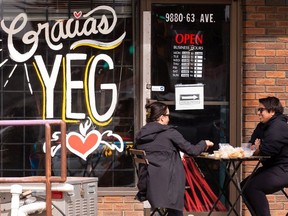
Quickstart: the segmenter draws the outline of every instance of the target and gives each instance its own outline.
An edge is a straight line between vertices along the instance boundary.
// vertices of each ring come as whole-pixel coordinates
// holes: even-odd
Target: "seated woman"
[[[147,112],[147,123],[139,132],[136,137],[136,149],[146,150],[147,157],[149,164],[147,168],[143,167],[139,171],[139,180],[138,185],[139,192],[137,195],[138,199],[142,201],[147,199],[153,208],[166,208],[169,216],[183,216],[185,184],[185,174],[183,164],[180,157],[180,151],[181,151],[190,156],[196,156],[214,145],[210,140],[203,140],[194,145],[187,141],[175,128],[175,126],[168,125],[169,119],[169,110],[166,104],[159,102],[155,102],[146,106]]]
[[[258,114],[260,122],[255,129],[251,137],[252,146],[250,147],[255,150],[254,155],[262,155],[269,156],[272,157],[262,162],[263,166],[258,169],[249,180],[245,186],[243,193],[243,195],[248,203],[247,207],[250,211],[252,215],[263,216],[270,216],[269,202],[266,197],[267,194],[271,194],[280,190],[284,187],[288,185],[288,131],[287,116],[283,115],[283,108],[278,98],[274,97],[259,98],[259,106],[257,114]],[[247,180],[247,178],[241,182],[241,188]]]

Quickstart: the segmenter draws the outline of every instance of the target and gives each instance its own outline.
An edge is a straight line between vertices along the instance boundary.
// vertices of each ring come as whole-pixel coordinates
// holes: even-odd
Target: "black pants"
[[[241,183],[241,188],[243,188],[244,183],[247,182],[243,191],[243,195],[248,203],[247,207],[252,214],[253,211],[255,216],[270,216],[269,202],[266,197],[266,194],[271,194],[276,192],[288,185],[288,172],[285,172],[281,167],[275,166],[276,167],[266,168],[260,167],[248,181],[246,177]]]
[[[166,215],[169,216],[183,216],[183,211],[181,211],[173,209],[167,209],[168,214]]]

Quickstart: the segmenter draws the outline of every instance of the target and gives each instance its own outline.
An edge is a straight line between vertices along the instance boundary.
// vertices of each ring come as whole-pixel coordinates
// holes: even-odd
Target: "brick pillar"
[[[283,107],[288,104],[288,54],[288,4],[286,0],[242,0],[243,10],[243,99],[243,142],[247,142],[258,122],[258,117],[256,116],[258,104],[258,99],[267,96],[276,96],[281,100]],[[268,196],[271,211],[271,215],[286,215],[288,203],[286,198],[279,192]],[[248,175],[251,171],[251,167],[248,162],[243,167],[244,176]],[[244,215],[250,215],[244,208]]]

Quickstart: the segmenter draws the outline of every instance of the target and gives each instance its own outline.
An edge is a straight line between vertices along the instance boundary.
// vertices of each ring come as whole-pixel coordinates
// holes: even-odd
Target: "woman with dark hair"
[[[285,115],[283,115],[284,109],[280,102],[278,98],[274,97],[266,97],[268,98],[263,98],[259,99],[259,103],[263,105],[267,110],[267,111],[271,111],[274,110],[278,117],[284,118],[282,119],[287,122],[288,122],[288,117]],[[249,143],[250,143],[254,144],[255,142],[259,145],[260,138],[264,137],[263,136],[263,132],[264,132],[263,128],[265,125],[265,124],[261,118],[262,118],[262,113],[263,109],[262,107],[257,109],[259,113],[258,113],[260,120],[260,121],[253,132],[249,141]],[[256,149],[256,145],[255,145],[251,147]]]
[[[181,151],[190,156],[195,156],[206,150],[214,144],[211,141],[203,140],[194,145],[189,142],[176,130],[175,126],[168,125],[169,121],[169,109],[166,104],[159,102],[155,102],[150,104],[146,105],[146,118],[147,124],[143,127],[140,130],[136,137],[136,148],[147,151],[146,152],[149,163],[148,167],[141,167],[139,177],[138,187],[139,191],[137,195],[138,199],[142,201],[147,199],[151,205],[152,208],[166,208],[168,212],[168,216],[183,216],[185,184],[185,174],[184,169],[180,155],[180,151]]]
[[[269,156],[272,157],[262,162],[263,166],[258,169],[249,180],[245,186],[243,193],[244,196],[249,205],[247,205],[252,215],[263,216],[270,216],[269,202],[266,197],[267,194],[271,194],[276,192],[288,185],[288,133],[287,116],[283,115],[283,107],[281,104],[279,99],[275,97],[267,97],[259,99],[259,107],[257,112],[260,122],[255,129],[251,137],[250,141],[252,144],[251,148],[255,150],[254,155],[262,155]],[[241,182],[241,188],[247,180],[247,178]]]

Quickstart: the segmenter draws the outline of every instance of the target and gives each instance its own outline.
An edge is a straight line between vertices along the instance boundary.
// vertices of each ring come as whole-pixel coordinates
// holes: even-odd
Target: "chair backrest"
[[[143,150],[133,149],[129,149],[129,151],[131,154],[133,158],[134,165],[136,168],[137,174],[139,178],[139,165],[149,166],[149,162],[147,158],[146,157],[146,152]],[[166,216],[168,213],[167,209],[163,208],[156,208],[151,212],[150,216],[158,215],[161,216]],[[149,205],[149,209],[151,207],[148,201],[149,200],[144,199],[144,207],[146,202],[146,205]],[[135,199],[139,200],[139,198],[137,198]],[[137,195],[135,196],[137,197]]]
[[[146,152],[144,150],[130,149],[129,150],[133,158],[135,165],[136,165],[142,164],[149,165],[149,162],[147,158],[146,157]]]

